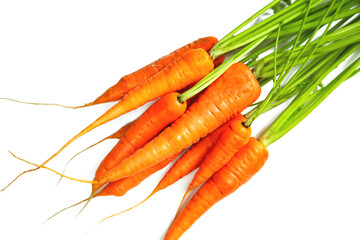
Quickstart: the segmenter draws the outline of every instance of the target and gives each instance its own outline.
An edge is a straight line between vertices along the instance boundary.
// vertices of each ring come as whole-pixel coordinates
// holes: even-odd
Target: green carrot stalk
[[[311,93],[314,89],[314,84],[310,85],[299,94],[297,98],[292,101],[292,102],[273,123],[259,138],[261,142],[268,146],[273,143],[279,139],[292,129],[299,123],[308,115],[327,97],[342,83],[349,78],[353,76],[359,72],[360,60],[359,56],[351,65],[344,70],[333,80],[326,86],[312,94]],[[325,75],[326,76],[328,72],[327,72],[322,75],[320,79]]]

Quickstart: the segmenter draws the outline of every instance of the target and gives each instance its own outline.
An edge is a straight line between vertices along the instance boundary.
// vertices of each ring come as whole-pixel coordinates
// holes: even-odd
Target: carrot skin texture
[[[96,120],[88,126],[77,135],[69,141],[70,143],[90,131],[97,127],[118,117],[139,107],[150,101],[151,101],[168,93],[182,89],[192,83],[196,82],[213,70],[213,63],[207,52],[202,49],[191,49],[163,69],[145,82],[131,91],[126,95],[116,104]]]
[[[231,159],[245,144],[249,141],[251,133],[251,127],[246,127],[242,124],[247,120],[240,114],[233,118],[228,126],[220,136],[217,142],[207,154],[203,160],[190,185],[189,186],[188,191],[192,190],[200,185],[208,179]]]
[[[151,194],[154,194],[159,191],[166,188],[179,180],[190,173],[194,170],[199,167],[202,161],[206,154],[216,142],[223,131],[227,127],[228,123],[225,123],[217,129],[205,137],[201,139],[195,144],[190,147],[190,149],[185,152],[183,156],[181,156],[179,160],[177,160],[174,164],[160,181],[156,187]]]
[[[100,192],[95,195],[98,196],[111,196],[109,195],[118,196],[122,196],[127,193],[127,192],[141,183],[141,182],[154,173],[162,169],[172,162],[179,154],[176,154],[171,157],[153,166],[130,177],[124,178],[114,182],[112,182],[105,186]]]
[[[268,157],[268,152],[265,145],[254,138],[250,138],[249,142],[243,148],[239,150],[229,162],[201,186],[189,202],[174,221],[170,227],[164,239],[165,240],[172,240],[179,239],[187,229],[189,229],[192,225],[198,219],[209,209],[216,203],[232,193],[245,183],[261,169]]]
[[[196,102],[192,104],[184,114],[171,125],[165,129],[155,138],[111,170],[101,179],[99,179],[99,183],[111,182],[122,178],[130,176],[155,164],[188,147],[214,130],[250,105],[259,97],[261,89],[258,82],[249,68],[244,63],[236,63],[201,94]]]
[[[86,105],[92,105],[109,102],[120,100],[124,96],[133,89],[140,85],[144,82],[149,78],[156,74],[163,69],[168,65],[186,52],[191,49],[195,49],[199,48],[203,49],[208,52],[218,41],[215,37],[209,36],[210,37],[201,38],[184,46],[165,56],[134,72],[130,74],[123,76],[115,85],[111,87],[107,90],[93,102]],[[220,57],[214,61],[217,61],[217,65],[221,61]]]
[[[180,103],[178,100],[178,92],[171,92],[162,97],[147,109],[129,128],[120,140],[103,160],[96,171],[94,180],[98,180],[102,177],[111,169],[146,143],[154,137],[168,125],[181,116],[185,111],[187,107],[187,103]],[[93,191],[97,190],[101,186],[93,183]]]

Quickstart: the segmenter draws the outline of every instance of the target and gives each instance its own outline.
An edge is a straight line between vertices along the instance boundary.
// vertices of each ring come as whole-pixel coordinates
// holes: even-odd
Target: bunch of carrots
[[[14,157],[36,166],[20,174],[3,189],[7,188],[21,176],[42,168],[47,169],[61,176],[72,180],[92,184],[90,196],[69,207],[86,202],[82,209],[94,198],[105,196],[122,196],[153,174],[173,162],[173,164],[148,197],[123,213],[143,203],[156,193],[170,186],[192,172],[196,172],[186,191],[173,221],[164,239],[178,239],[212,206],[235,191],[253,177],[263,166],[268,158],[268,146],[277,141],[293,128],[311,112],[339,85],[359,72],[360,58],[357,51],[360,46],[360,11],[358,2],[353,0],[298,0],[293,2],[274,0],[218,41],[215,37],[205,37],[188,44],[136,71],[123,77],[116,83],[92,102],[72,108],[81,108],[109,102],[117,102],[111,108],[67,142],[55,153],[39,165],[21,158],[12,153]],[[75,140],[98,127],[153,100],[156,100],[140,117],[122,127],[115,133],[101,140],[89,148],[107,139],[118,139],[117,143],[101,162],[92,180],[78,179],[45,166]],[[251,125],[263,113],[285,104],[281,114],[258,136],[252,136]],[[355,57],[348,67],[325,85],[324,79],[340,64]],[[272,88],[264,99],[259,100],[262,86],[272,83]],[[271,16],[257,23],[252,24],[270,8],[273,12]]]

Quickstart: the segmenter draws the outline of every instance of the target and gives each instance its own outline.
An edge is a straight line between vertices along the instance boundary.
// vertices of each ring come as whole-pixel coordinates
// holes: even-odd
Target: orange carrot
[[[108,196],[112,195],[117,196],[123,196],[126,192],[135,187],[139,184],[145,179],[149,176],[165,167],[166,166],[176,158],[180,154],[176,154],[171,157],[151,167],[132,176],[127,178],[124,178],[114,182],[112,182],[108,184],[95,195],[98,196]]]
[[[189,148],[174,164],[167,172],[154,189],[149,196],[139,203],[130,208],[123,211],[119,213],[113,215],[110,217],[121,214],[130,210],[140,205],[146,201],[156,193],[164,189],[173,184],[182,178],[187,175],[200,166],[201,162],[210,148],[214,145],[221,133],[222,133],[229,123],[229,122],[224,124],[214,131],[205,137],[200,140]],[[114,182],[121,181],[121,179],[117,181]],[[162,162],[155,165],[156,166]],[[133,175],[136,176],[137,174]],[[111,183],[107,184],[110,185]]]
[[[87,106],[91,106],[97,104],[120,100],[124,96],[133,89],[144,82],[150,77],[156,74],[164,68],[186,52],[191,49],[195,49],[200,48],[208,52],[218,41],[215,37],[210,36],[210,37],[201,38],[180,48],[169,54],[161,58],[138,70],[130,74],[123,76],[115,85],[111,87],[107,90],[100,96],[94,101],[84,105]],[[224,60],[224,57],[220,57],[215,60],[217,65],[216,66]]]
[[[125,97],[92,123],[71,139],[52,156],[40,165],[43,166],[60,153],[64,149],[74,141],[83,135],[99,126],[141,106],[144,104],[168,93],[182,89],[190,84],[199,80],[207,74],[213,69],[213,64],[212,60],[206,51],[202,49],[191,49],[178,58],[141,85],[129,92]],[[35,168],[24,172],[17,176],[8,186],[19,177],[28,172],[37,170],[40,168]]]
[[[179,154],[175,154],[175,155],[159,163],[154,166],[136,174],[133,176],[116,181],[108,184],[100,191],[96,193],[91,197],[85,199],[77,203],[63,209],[57,212],[48,218],[48,220],[52,218],[58,214],[68,209],[78,205],[93,198],[101,196],[122,196],[126,194],[130,190],[137,186],[143,181],[154,173],[162,169],[175,159]],[[22,161],[24,159],[14,156]],[[62,177],[68,177],[67,175]]]
[[[97,180],[101,178],[111,169],[144,145],[167,126],[174,121],[184,113],[187,107],[187,103],[180,103],[177,98],[178,94],[177,92],[172,92],[162,97],[147,109],[130,127],[123,138],[119,141],[104,159],[99,166],[96,172],[94,180]],[[96,184],[93,185],[93,192],[97,190],[99,186]]]
[[[197,187],[208,179],[231,159],[238,150],[242,148],[249,140],[251,133],[250,127],[245,127],[243,124],[247,119],[240,114],[231,120],[228,126],[220,136],[218,140],[211,150],[207,153],[188,188],[187,192]]]
[[[268,152],[265,145],[254,138],[250,138],[249,142],[235,154],[231,160],[200,187],[196,193],[185,207],[176,218],[170,227],[164,239],[165,240],[176,240],[180,238],[187,229],[189,229],[196,220],[216,203],[232,193],[245,183],[259,171],[264,164],[268,157]]]
[[[106,174],[103,178],[99,179],[99,185],[133,175],[138,172],[148,168],[169,157],[175,153],[183,150],[207,135],[234,116],[243,110],[259,97],[261,89],[251,70],[242,63],[235,64],[221,76],[201,94],[196,102],[192,104],[184,114],[155,138],[111,170]]]

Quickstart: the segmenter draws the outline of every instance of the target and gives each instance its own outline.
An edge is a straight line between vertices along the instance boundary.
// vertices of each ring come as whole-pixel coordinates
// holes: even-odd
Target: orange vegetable
[[[125,97],[92,123],[71,139],[52,156],[39,166],[43,166],[60,153],[64,149],[74,141],[83,135],[99,126],[141,106],[146,103],[164,95],[168,93],[182,89],[192,83],[196,82],[209,73],[214,68],[213,63],[210,57],[206,51],[202,49],[191,49],[178,58],[141,85],[129,92]],[[9,185],[22,175],[28,172],[38,170],[39,168],[28,170],[22,173],[13,180]]]
[[[218,41],[215,37],[210,36],[210,37],[201,38],[184,46],[165,56],[134,72],[130,74],[123,76],[115,85],[111,87],[107,90],[100,96],[94,101],[84,105],[87,106],[91,106],[97,104],[120,100],[122,98],[129,92],[136,87],[144,82],[149,78],[156,74],[164,68],[186,52],[191,49],[195,49],[200,48],[208,52]],[[217,64],[221,63],[224,59],[224,57],[220,57],[215,60]]]
[[[240,149],[248,142],[251,134],[251,129],[244,126],[243,124],[247,119],[240,114],[231,120],[227,128],[223,132],[218,139],[216,143],[206,155],[201,164],[188,188],[188,192],[189,191],[197,187],[208,179],[216,172],[228,162],[234,155]]]
[[[147,109],[130,127],[123,137],[113,148],[100,164],[96,172],[94,180],[97,180],[101,178],[111,169],[144,145],[167,126],[181,116],[185,111],[187,107],[187,103],[180,103],[177,98],[178,94],[177,92],[171,92],[162,97]],[[93,193],[100,187],[97,184],[93,184]]]
[[[95,195],[98,196],[108,196],[112,195],[117,196],[123,196],[125,193],[139,184],[145,179],[154,173],[160,170],[166,166],[176,158],[179,154],[176,154],[171,157],[153,166],[130,177],[124,178],[114,182],[112,182],[108,184]]]
[[[152,196],[156,193],[166,188],[179,180],[190,173],[194,170],[200,166],[201,162],[209,150],[214,145],[221,133],[222,133],[229,123],[225,123],[217,129],[205,137],[200,140],[189,148],[174,164],[167,172],[157,185],[150,195],[142,201],[134,206],[119,213],[112,215],[113,216],[126,212],[138,206],[148,200]],[[155,165],[156,166],[162,162]],[[136,176],[137,174],[133,175]]]
[[[176,218],[170,227],[164,239],[165,240],[176,240],[180,238],[186,230],[190,228],[194,222],[198,219],[209,209],[216,203],[232,193],[245,183],[259,171],[264,164],[268,157],[268,152],[265,145],[264,145],[259,141],[254,138],[250,138],[249,142],[234,155],[232,159],[201,186],[193,197]]]
[[[188,147],[216,129],[221,125],[243,110],[252,103],[259,97],[261,89],[259,84],[250,69],[242,63],[235,64],[221,76],[200,95],[197,101],[193,103],[183,115],[167,128],[165,129],[155,138],[111,170],[106,174],[103,178],[99,179],[99,185],[133,175],[134,174],[150,167],[180,151]]]

